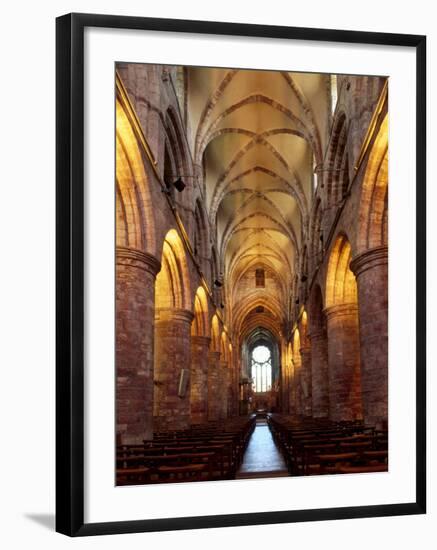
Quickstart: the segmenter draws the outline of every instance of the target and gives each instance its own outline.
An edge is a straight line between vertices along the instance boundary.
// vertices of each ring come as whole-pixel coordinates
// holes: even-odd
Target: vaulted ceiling
[[[206,205],[219,252],[220,268],[232,292],[238,292],[238,282],[248,270],[260,265],[271,271],[280,280],[284,295],[272,297],[279,301],[284,300],[292,280],[295,262],[302,238],[306,234],[313,190],[314,166],[322,161],[330,117],[330,79],[328,75],[229,69],[189,68],[187,75],[188,96],[190,119],[190,137],[195,163],[204,167],[205,195]]]

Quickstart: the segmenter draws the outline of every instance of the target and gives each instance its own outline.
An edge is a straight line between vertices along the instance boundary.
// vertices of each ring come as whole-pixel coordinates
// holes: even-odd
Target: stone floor
[[[255,429],[251,437],[240,467],[236,476],[237,479],[249,478],[289,476],[284,460],[275,443],[272,437],[269,429],[265,421],[258,421]]]

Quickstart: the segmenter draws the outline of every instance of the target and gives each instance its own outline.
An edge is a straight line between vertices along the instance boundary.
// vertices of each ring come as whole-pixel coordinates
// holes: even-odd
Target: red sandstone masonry
[[[228,367],[228,362],[221,360],[219,363],[219,385],[218,389],[219,395],[219,417],[223,420],[227,418],[228,410],[228,388],[229,384]]]
[[[208,357],[208,421],[217,421],[220,417],[220,399],[219,374],[219,368],[220,352],[210,351]]]
[[[153,364],[154,290],[156,274],[160,268],[159,262],[152,256],[133,249],[118,247],[116,254],[116,354],[117,391],[117,430],[124,444],[141,443],[143,439],[150,439],[153,434]]]
[[[361,367],[363,410],[365,423],[369,425],[380,425],[387,422],[388,416],[388,297],[387,289],[388,269],[388,252],[387,247],[380,247],[364,252],[351,262],[351,266],[357,277],[359,309],[361,353]]]
[[[329,328],[331,390],[328,381],[328,343],[326,334],[311,334],[311,379],[313,416],[327,416],[329,408],[329,395],[331,395],[331,408],[335,408],[337,398],[352,403],[349,408],[356,415],[353,400],[358,398],[353,376],[359,361],[341,362],[360,346],[363,412],[366,423],[384,422],[387,418],[387,264],[375,262],[370,256],[355,257],[350,266],[357,277],[360,335],[358,343],[357,328],[339,319],[331,320]],[[155,269],[159,269],[159,263],[134,250],[124,260],[117,250],[117,325],[116,348],[117,374],[117,429],[124,443],[136,443],[152,434],[153,369],[154,361],[154,303]],[[177,338],[169,326],[167,335],[162,324],[157,330],[160,342],[158,351],[162,358],[168,357],[164,369],[169,376],[169,386],[163,393],[157,425],[167,426],[173,419],[177,423],[195,422],[204,415],[217,419],[222,415],[218,401],[225,390],[219,381],[218,356],[212,358],[207,352],[198,350],[179,325],[175,330],[184,332],[183,344],[190,352],[180,352],[176,350]],[[162,66],[128,64],[119,69],[157,162],[157,167],[162,176],[166,136],[164,116],[169,107],[178,108],[170,83],[162,79]],[[338,97],[346,115],[350,130],[347,140],[350,175],[353,170],[382,81],[366,77],[338,77],[353,84]],[[359,226],[358,214],[362,199],[362,174],[358,173],[340,217],[336,219],[339,203],[328,210],[324,194],[327,186],[318,186],[317,195],[321,200],[321,217],[325,246],[334,220],[333,237],[341,230],[347,234],[355,254]],[[148,161],[143,159],[153,200],[156,241],[149,250],[160,250],[163,237],[174,224],[173,216]],[[299,391],[299,375],[304,382],[307,360],[302,352],[300,374],[294,379],[291,367],[284,368],[282,382],[282,411],[296,412],[296,392],[298,392],[299,410],[303,414],[308,408]],[[179,363],[187,361],[191,350],[191,390],[185,402],[174,395]],[[195,197],[189,187],[181,194],[177,194],[178,207],[192,243],[195,229],[191,207]],[[324,293],[326,278],[327,252],[319,269],[317,261],[310,265],[318,271],[316,281]],[[279,297],[281,285],[267,269],[265,291]],[[253,288],[253,272],[241,279],[237,301]],[[205,352],[209,357],[206,377],[212,397],[210,407],[206,401],[208,388],[201,388]],[[194,167],[202,183],[202,166],[192,166],[188,155],[185,171],[189,181]],[[195,289],[200,281],[188,256],[191,289]],[[211,283],[211,263],[198,256],[207,281]],[[237,405],[240,368],[235,368],[234,388],[236,396],[233,410],[238,411]],[[302,284],[297,292],[301,299],[296,311],[306,302],[306,287]],[[321,165],[318,182],[323,183],[324,171]],[[314,237],[318,247],[322,246],[317,231]],[[236,366],[240,349],[235,345]],[[220,290],[213,289],[219,303]],[[317,258],[323,260],[321,251]],[[337,356],[342,359],[338,365]]]
[[[302,398],[302,412],[303,416],[311,417],[312,415],[312,368],[311,349],[308,345],[306,348],[301,348],[300,352],[301,358],[301,376]]]
[[[155,364],[154,381],[155,385],[154,398],[154,421],[155,431],[164,431],[170,429],[184,429],[190,427],[190,389],[189,385],[184,397],[177,395],[181,369],[191,369],[191,324],[193,317],[193,313],[187,310],[177,309],[164,310],[160,309],[157,313],[155,324]]]
[[[360,374],[359,338],[358,315],[358,309],[356,304],[352,303],[330,306],[326,309],[328,333],[329,381],[330,418],[335,421],[361,419],[362,414]]]
[[[208,356],[210,343],[211,339],[203,336],[191,336],[191,392],[190,399],[191,403],[190,410],[192,424],[201,424],[207,422],[208,418]]]
[[[311,356],[312,378],[312,415],[316,418],[329,417],[329,394],[328,371],[328,347],[327,334],[322,330],[319,331],[310,333],[309,336],[311,343]]]

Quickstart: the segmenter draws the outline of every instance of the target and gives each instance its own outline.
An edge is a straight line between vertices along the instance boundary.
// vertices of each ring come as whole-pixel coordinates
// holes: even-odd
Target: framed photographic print
[[[57,531],[73,536],[425,513],[425,37],[421,36],[69,13],[57,19]]]

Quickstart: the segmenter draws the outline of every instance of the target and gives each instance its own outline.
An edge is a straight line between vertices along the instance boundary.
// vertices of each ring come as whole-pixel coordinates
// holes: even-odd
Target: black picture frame
[[[57,283],[56,296],[56,464],[56,531],[71,536],[79,536],[250,525],[418,514],[426,512],[426,377],[425,373],[426,351],[426,200],[426,40],[425,36],[213,22],[86,14],[69,14],[56,19],[56,122],[57,144],[56,153],[57,207],[56,268]],[[84,42],[85,27],[98,27],[236,36],[369,44],[414,48],[416,53],[416,211],[417,217],[416,262],[416,501],[406,503],[335,508],[156,519],[98,523],[84,523]]]

